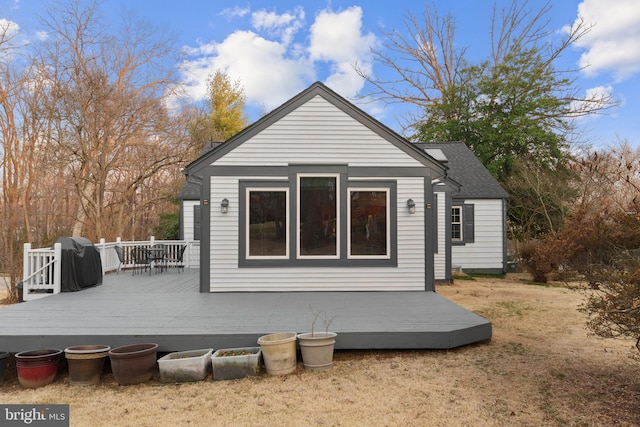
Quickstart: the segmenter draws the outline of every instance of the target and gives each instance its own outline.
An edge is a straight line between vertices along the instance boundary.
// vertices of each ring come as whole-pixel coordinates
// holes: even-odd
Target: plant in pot
[[[243,348],[238,348],[220,349],[213,353],[211,360],[214,380],[226,380],[243,378],[249,376],[256,376],[260,368],[260,360],[262,353],[260,347],[247,347]]]
[[[329,332],[329,328],[335,317],[328,318],[325,311],[318,311],[310,307],[312,321],[311,322],[311,332],[298,334],[297,336],[305,369],[313,371],[321,371],[330,369],[333,365],[333,359],[335,340],[337,334],[333,332]],[[324,332],[316,332],[316,324],[321,317],[324,324]]]
[[[207,375],[210,367],[212,348],[177,352],[170,353],[158,359],[161,382],[170,382],[199,381],[204,379]]]

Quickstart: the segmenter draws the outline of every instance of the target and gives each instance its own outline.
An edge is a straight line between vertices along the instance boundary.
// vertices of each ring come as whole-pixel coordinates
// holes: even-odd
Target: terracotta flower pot
[[[105,360],[107,358],[110,347],[106,345],[84,345],[68,347],[64,350],[68,364],[69,372],[69,383],[72,385],[95,385],[99,383]]]
[[[109,351],[109,355],[113,374],[119,385],[130,385],[149,381],[155,372],[157,363],[157,354],[158,344],[152,343],[143,343],[118,347]]]
[[[62,352],[60,349],[41,349],[16,353],[15,358],[18,378],[21,385],[26,388],[37,388],[52,383],[56,376]]]

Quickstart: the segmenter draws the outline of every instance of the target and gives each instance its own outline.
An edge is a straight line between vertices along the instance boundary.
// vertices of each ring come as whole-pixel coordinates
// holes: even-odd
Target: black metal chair
[[[152,249],[151,255],[150,257],[154,264],[156,271],[160,268],[160,272],[166,271],[167,267],[166,246],[165,244],[154,244],[151,249]]]
[[[180,272],[180,267],[184,272],[184,262],[183,260],[185,251],[187,247],[187,245],[183,245],[177,252],[175,256],[176,257],[170,257],[166,260],[168,264],[169,265],[177,268],[178,272]]]
[[[119,274],[119,270],[120,271],[123,264],[126,265],[126,260],[123,248],[120,246],[115,246],[114,248],[117,254],[119,260],[119,264],[117,270],[117,274]]]
[[[150,275],[151,273],[152,260],[148,256],[147,251],[143,248],[134,248],[131,253],[134,261],[133,268],[133,275],[135,275],[138,268],[139,268],[144,272],[148,267]]]

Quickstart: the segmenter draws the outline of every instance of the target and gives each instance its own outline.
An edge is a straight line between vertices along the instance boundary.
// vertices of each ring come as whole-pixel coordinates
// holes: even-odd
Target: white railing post
[[[185,238],[185,243],[187,246],[187,248],[183,257],[183,262],[185,266],[185,268],[190,268],[190,263],[192,247],[191,239],[187,238],[186,240]]]
[[[100,249],[99,249],[101,261],[102,275],[104,276],[106,272],[105,268],[107,263],[108,257],[106,253],[106,243],[105,238],[100,238],[100,244],[99,242]]]
[[[26,288],[25,290],[24,287],[25,285],[24,280],[28,278],[30,274],[30,266],[29,268],[30,260],[29,253],[31,249],[31,244],[29,243],[25,243],[23,247],[23,291],[26,292]]]
[[[61,292],[61,255],[62,251],[61,248],[61,243],[54,243],[54,273],[53,294],[57,294]]]

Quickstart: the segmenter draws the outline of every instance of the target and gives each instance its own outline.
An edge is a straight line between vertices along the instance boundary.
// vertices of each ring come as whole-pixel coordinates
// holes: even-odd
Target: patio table
[[[161,273],[166,269],[165,258],[165,248],[155,247],[150,248],[143,248],[147,255],[148,259],[152,261],[153,265],[156,269],[157,272],[159,268]]]

